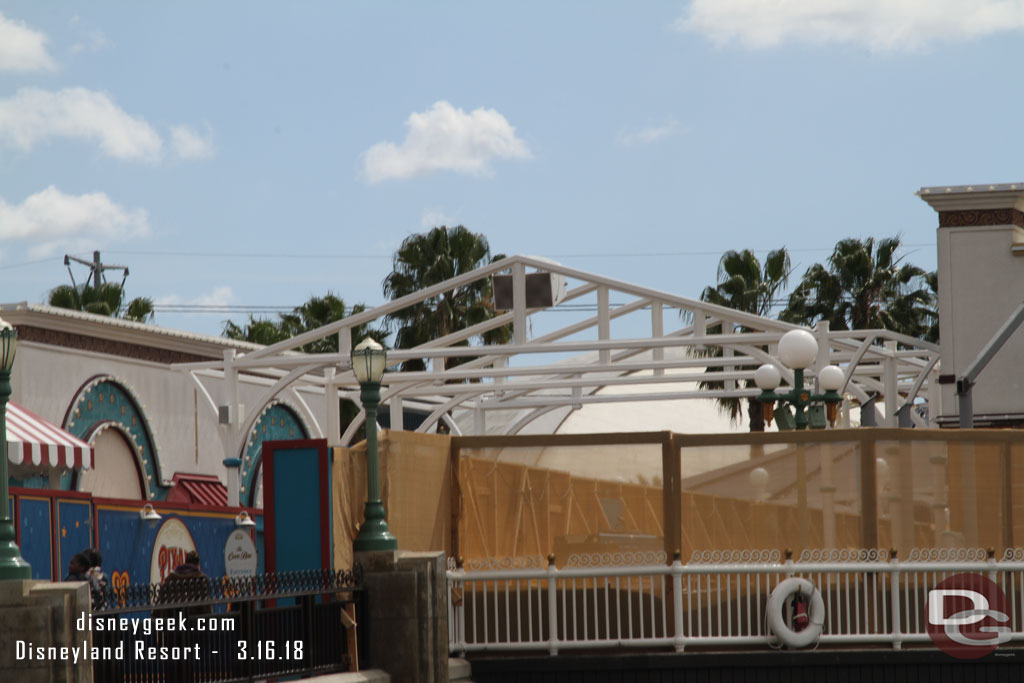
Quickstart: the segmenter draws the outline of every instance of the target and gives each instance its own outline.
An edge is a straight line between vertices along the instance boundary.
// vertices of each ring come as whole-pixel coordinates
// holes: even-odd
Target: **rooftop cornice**
[[[90,337],[221,359],[225,349],[234,349],[241,352],[249,352],[261,349],[262,345],[157,326],[153,325],[44,305],[22,302],[0,304],[0,317],[15,326],[28,326],[86,337]]]
[[[914,193],[938,212],[962,210],[1007,209],[1024,210],[1024,182],[1015,183],[924,187]]]

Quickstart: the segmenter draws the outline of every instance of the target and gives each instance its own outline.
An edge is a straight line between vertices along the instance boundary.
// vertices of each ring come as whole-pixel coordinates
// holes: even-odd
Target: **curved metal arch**
[[[554,410],[563,408],[568,406],[560,406],[554,405],[552,406],[544,406],[535,409],[527,415],[511,426],[505,431],[505,435],[515,435],[533,421]],[[569,405],[570,410],[562,421],[559,426],[576,410]],[[557,433],[558,429],[557,426],[553,433]]]
[[[292,418],[302,432],[297,438],[308,438],[309,430],[298,411],[286,402],[280,399],[275,399],[263,406],[247,435],[245,445],[237,456],[242,461],[239,470],[239,488],[240,494],[252,496],[251,486],[262,464],[262,453],[261,448],[257,448],[267,439],[257,432],[259,424],[268,413],[276,408],[280,408]]]
[[[249,434],[258,418],[272,401],[295,380],[313,370],[323,366],[321,362],[297,367],[282,377],[264,393],[260,402],[261,408],[251,413],[240,427],[234,437],[231,452],[240,453],[244,448]]]
[[[111,375],[100,374],[92,377],[79,387],[68,406],[61,426],[70,433],[80,438],[94,432],[98,424],[109,421],[118,424],[130,437],[136,459],[141,469],[144,494],[147,500],[162,500],[169,488],[163,485],[163,472],[155,436],[141,402],[127,383]],[[87,410],[91,410],[92,392],[105,383],[121,395],[122,404],[120,414],[100,415],[98,420],[83,426],[76,426],[76,421],[81,419],[80,403],[86,402]],[[100,403],[114,404],[109,400],[102,399],[102,392],[97,392],[96,400]],[[126,403],[131,409],[131,417],[125,407]],[[137,424],[130,424],[129,418],[135,419]]]

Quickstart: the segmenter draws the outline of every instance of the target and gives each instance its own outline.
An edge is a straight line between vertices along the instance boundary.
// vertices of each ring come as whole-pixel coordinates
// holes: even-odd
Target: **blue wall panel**
[[[50,580],[63,578],[63,574],[58,577],[53,577],[51,546],[52,537],[51,512],[50,500],[29,498],[22,495],[19,499],[20,512],[18,519],[20,530],[20,541],[19,545],[22,557],[32,566],[32,578]]]
[[[273,487],[275,523],[274,551],[277,572],[307,569],[319,569],[322,565],[321,540],[321,514],[319,449],[314,448],[298,448],[273,450]],[[264,495],[268,492],[265,484]]]
[[[67,574],[68,564],[72,556],[92,546],[92,537],[90,525],[90,502],[80,500],[58,500],[56,501],[57,511],[57,566],[62,578]]]
[[[137,511],[113,509],[98,507],[97,512],[100,544],[99,548],[104,558],[103,569],[108,575],[115,571],[127,572],[131,584],[148,583],[155,540],[160,528],[168,519],[177,518],[187,527],[201,559],[201,569],[210,577],[219,577],[225,574],[224,547],[228,538],[235,528],[233,517],[203,513],[176,514],[172,511],[162,511],[163,519],[154,523],[141,520]]]

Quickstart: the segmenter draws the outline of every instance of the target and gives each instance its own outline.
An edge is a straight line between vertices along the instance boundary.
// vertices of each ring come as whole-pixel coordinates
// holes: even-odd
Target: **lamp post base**
[[[0,580],[12,580],[31,579],[31,566],[21,557],[19,549],[15,542],[13,523],[11,519],[1,519],[0,524]]]
[[[370,551],[384,551],[397,550],[397,540],[391,533],[386,522],[384,507],[380,501],[368,501],[365,506],[364,521],[357,536],[353,541],[353,550],[357,552]]]

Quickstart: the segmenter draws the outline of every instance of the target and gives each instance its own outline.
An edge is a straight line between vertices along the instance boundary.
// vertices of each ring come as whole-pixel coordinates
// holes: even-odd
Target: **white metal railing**
[[[1024,640],[1024,549],[1008,549],[1001,562],[981,549],[914,550],[904,562],[882,550],[805,551],[797,561],[781,559],[778,551],[699,553],[685,566],[677,555],[673,562],[630,564],[602,562],[600,557],[572,558],[565,568],[529,561],[505,568],[469,569],[448,565],[449,650],[455,653],[489,650],[546,650],[552,655],[563,649],[672,647],[680,653],[690,646],[730,646],[777,647],[781,644],[766,626],[765,608],[773,587],[792,575],[810,580],[821,593],[826,613],[820,644],[877,644],[899,649],[903,643],[927,643],[927,592],[944,579],[958,573],[978,573],[994,581],[1005,592],[1010,613],[1010,640]]]

